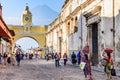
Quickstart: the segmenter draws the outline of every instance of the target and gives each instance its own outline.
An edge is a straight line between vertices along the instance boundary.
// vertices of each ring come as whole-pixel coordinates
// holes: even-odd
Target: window
[[[78,31],[78,27],[76,26],[74,26],[74,33]]]
[[[75,21],[74,32],[74,33],[78,31],[78,20],[76,15]]]

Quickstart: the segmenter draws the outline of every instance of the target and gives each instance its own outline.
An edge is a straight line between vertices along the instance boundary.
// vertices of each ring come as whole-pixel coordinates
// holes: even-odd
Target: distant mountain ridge
[[[33,24],[34,25],[47,25],[51,23],[55,18],[58,18],[56,17],[60,14],[59,13],[53,10],[49,7],[46,5],[39,5],[37,6],[32,9],[31,8],[32,18],[33,22],[32,20]]]
[[[46,5],[39,5],[35,7],[31,9],[30,10],[31,14],[32,12],[32,25],[48,25],[56,19],[59,14],[59,13],[55,11]],[[3,17],[6,23],[6,24],[11,25],[11,24],[14,25],[21,25],[22,21],[21,23],[21,15],[16,16],[12,15],[13,16],[7,16]],[[22,15],[22,12],[21,13]]]

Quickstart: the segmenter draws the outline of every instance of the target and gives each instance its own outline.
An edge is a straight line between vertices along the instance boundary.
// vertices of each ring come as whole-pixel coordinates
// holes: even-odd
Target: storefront
[[[11,52],[12,41],[11,43],[12,36],[14,36],[15,35],[13,30],[9,30],[7,26],[2,17],[2,7],[0,3],[0,53],[4,54],[2,53],[7,52]]]

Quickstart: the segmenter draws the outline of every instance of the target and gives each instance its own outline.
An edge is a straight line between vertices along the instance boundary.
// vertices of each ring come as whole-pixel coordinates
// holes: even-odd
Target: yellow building
[[[8,25],[9,29],[10,29],[14,30],[15,34],[16,35],[12,38],[13,48],[15,43],[18,39],[25,37],[28,37],[33,38],[36,42],[37,40],[38,45],[39,43],[40,48],[45,48],[45,43],[46,39],[45,35],[46,37],[47,26],[36,26],[32,25],[32,15],[30,11],[29,12],[29,8],[30,7],[26,6],[23,12],[22,17],[22,25],[16,25],[18,26],[14,25]],[[41,55],[42,55],[43,58],[44,54],[44,52],[43,50]]]

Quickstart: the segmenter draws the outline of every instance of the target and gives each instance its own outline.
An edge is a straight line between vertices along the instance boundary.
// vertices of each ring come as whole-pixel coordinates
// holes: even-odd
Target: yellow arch
[[[20,37],[15,40],[14,39],[14,43],[18,40],[22,38],[27,37],[34,39],[38,44],[40,47],[41,45],[41,44],[38,40],[37,41],[35,37],[31,36],[22,36]]]
[[[39,47],[41,47],[41,43],[37,42],[39,41],[37,40],[33,37],[29,36],[24,36],[22,37],[21,37],[14,41],[14,43],[18,40],[22,38],[29,37],[27,38],[32,38],[34,40],[38,43]]]
[[[28,37],[32,38],[37,41],[41,48],[45,48],[46,42],[46,38],[47,26],[30,26],[30,27],[29,31],[25,31],[24,26],[17,26],[9,25],[8,27],[9,29],[14,30],[15,34],[15,35],[12,39],[12,46],[14,46],[15,42],[19,39],[24,37]],[[44,57],[45,51],[42,51],[42,57]]]

